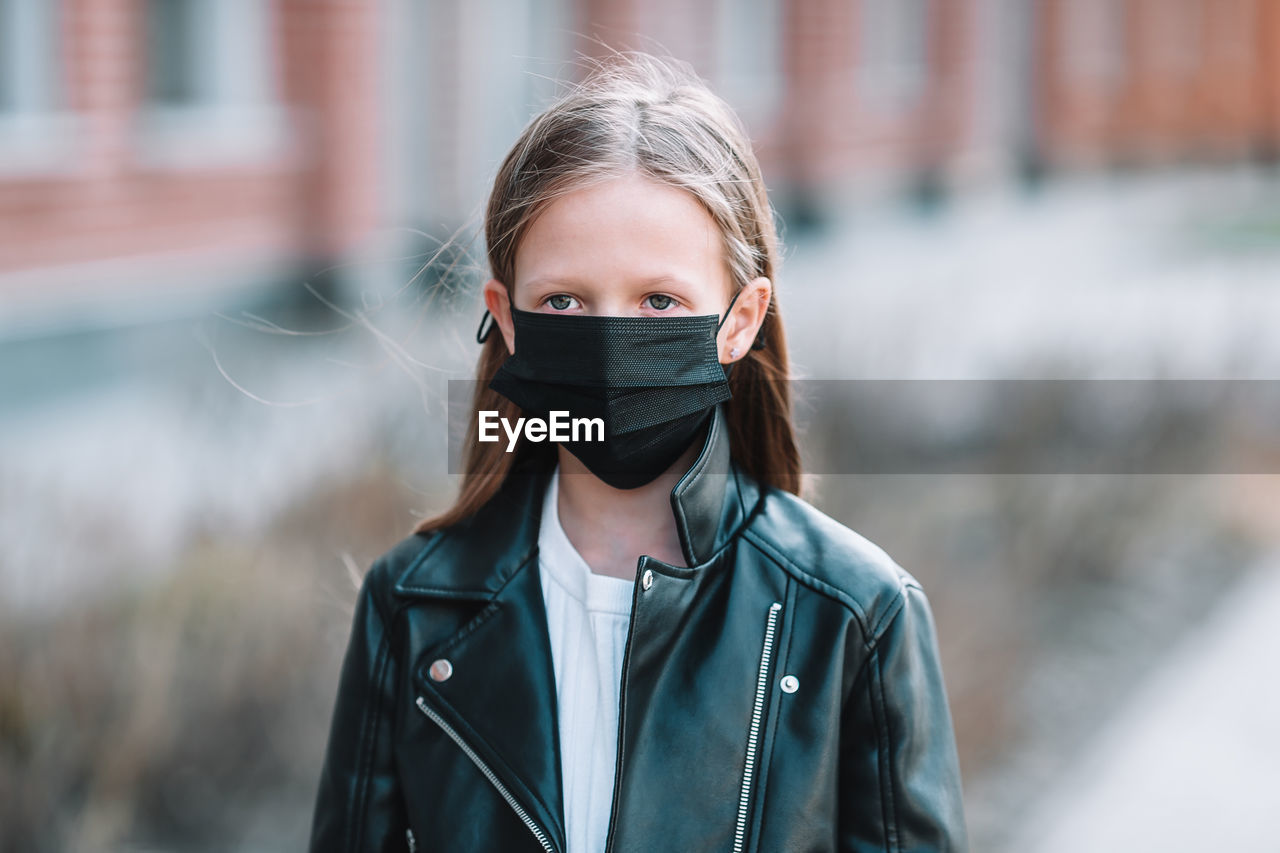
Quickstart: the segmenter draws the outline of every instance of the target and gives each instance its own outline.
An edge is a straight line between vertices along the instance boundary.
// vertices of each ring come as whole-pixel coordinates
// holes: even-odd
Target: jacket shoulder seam
[[[883,661],[880,654],[879,644],[889,627],[905,610],[906,600],[912,589],[923,593],[922,587],[912,579],[903,582],[893,607],[888,608],[886,614],[877,624],[876,633],[870,644],[869,654],[853,680],[851,689],[855,687],[865,671],[872,672],[873,676],[868,678],[867,689],[874,707],[878,738],[882,745],[882,755],[880,777],[882,819],[884,823],[886,836],[886,849],[890,851],[900,850],[901,828],[898,824],[896,794],[894,753],[888,746],[892,741],[884,689]]]
[[[881,748],[882,760],[880,784],[882,816],[885,828],[886,849],[892,851],[899,850],[900,831],[897,821],[897,807],[895,795],[893,750],[891,749],[892,737],[889,727],[887,704],[884,694],[884,679],[879,651],[877,647],[867,659],[874,662],[875,672],[874,686],[870,685],[873,693],[872,700],[876,708],[876,721]]]
[[[370,603],[380,623],[379,640],[373,676],[373,697],[369,707],[365,710],[361,728],[361,751],[360,768],[358,772],[359,785],[352,803],[353,814],[352,833],[348,838],[348,849],[359,849],[351,846],[359,841],[364,829],[364,820],[370,780],[370,770],[377,741],[380,718],[382,713],[381,690],[390,657],[390,647],[387,623],[373,589],[370,589]]]
[[[839,602],[851,612],[857,622],[862,633],[865,648],[869,651],[876,646],[892,621],[903,610],[910,588],[923,591],[916,579],[896,573],[897,588],[888,604],[872,625],[867,612],[857,600],[846,592],[816,577],[798,565],[766,539],[748,528],[743,533],[758,549],[801,583],[822,594]]]
[[[799,566],[779,551],[768,541],[750,529],[743,531],[743,537],[748,539],[763,553],[785,571],[794,576],[797,581],[838,602],[849,610],[857,622],[866,642],[871,640],[866,613],[858,602],[847,593],[816,577]]]
[[[874,657],[879,667],[878,657],[879,645],[892,622],[905,610],[906,599],[910,589],[914,588],[922,593],[922,588],[915,581],[905,581],[900,588],[899,592],[895,597],[892,605],[886,608],[886,612],[878,622],[873,632],[866,641],[866,648],[869,653],[855,673],[850,685],[850,690],[855,689],[865,672],[869,669]]]
[[[885,611],[872,630],[870,640],[871,644],[878,644],[882,636],[887,630],[890,623],[901,613],[905,606],[907,597],[911,588],[921,589],[915,581],[909,581],[899,577],[899,586],[892,603],[885,607]]]
[[[419,552],[410,559],[407,565],[396,569],[391,584],[392,591],[423,592],[436,592],[433,588],[406,584],[406,579],[424,563],[437,548],[446,534],[442,531],[438,530],[433,532],[431,536],[423,545]]]

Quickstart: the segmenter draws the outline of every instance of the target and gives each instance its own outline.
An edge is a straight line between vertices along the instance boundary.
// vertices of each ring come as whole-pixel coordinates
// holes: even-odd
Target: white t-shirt
[[[557,509],[559,471],[557,467],[546,490],[539,534],[539,566],[556,681],[567,843],[567,853],[598,853],[604,849],[611,812],[615,769],[621,669],[630,618],[634,581],[593,573],[561,528]]]

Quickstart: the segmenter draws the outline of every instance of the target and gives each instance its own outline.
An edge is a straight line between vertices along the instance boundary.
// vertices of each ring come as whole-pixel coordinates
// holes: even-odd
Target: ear
[[[744,287],[735,300],[730,314],[724,321],[716,340],[721,364],[731,363],[745,357],[765,319],[771,296],[771,281],[766,277],[758,277]],[[735,349],[737,355],[730,355]]]
[[[484,303],[497,325],[504,339],[508,352],[514,353],[515,349],[514,334],[514,326],[511,313],[510,295],[505,285],[495,279],[489,279],[483,286],[482,291]]]

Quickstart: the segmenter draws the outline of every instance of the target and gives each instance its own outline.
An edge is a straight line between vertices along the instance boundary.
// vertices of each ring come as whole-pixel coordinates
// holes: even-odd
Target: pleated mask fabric
[[[705,425],[715,405],[731,398],[726,373],[718,358],[716,335],[723,320],[716,315],[663,317],[572,315],[512,310],[516,350],[501,366],[488,385],[531,415],[548,418],[551,411],[567,411],[570,417],[600,418],[604,424],[604,440],[563,442],[595,475],[616,488],[633,488],[649,483],[671,466]]]

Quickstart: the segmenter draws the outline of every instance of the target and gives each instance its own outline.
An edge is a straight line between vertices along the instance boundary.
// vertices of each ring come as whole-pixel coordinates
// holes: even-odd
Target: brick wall
[[[1042,152],[1050,161],[1072,166],[1116,162],[1152,163],[1196,159],[1238,159],[1277,144],[1276,107],[1280,81],[1275,57],[1280,46],[1280,4],[1272,0],[1055,0],[1046,0],[1040,22],[1039,123]],[[1105,61],[1102,49],[1089,56],[1089,44],[1104,39],[1115,41],[1114,62]]]
[[[328,258],[353,247],[375,223],[377,207],[377,92],[374,0],[275,0],[270,7],[270,72],[279,97],[278,124],[257,141],[170,137],[159,150],[148,133],[144,106],[146,25],[144,0],[62,0],[59,27],[64,110],[70,123],[57,141],[66,151],[49,161],[0,171],[0,291],[41,284],[40,276],[3,274],[165,253],[198,253],[226,259],[245,254]],[[99,287],[129,288],[127,279],[100,282]]]

